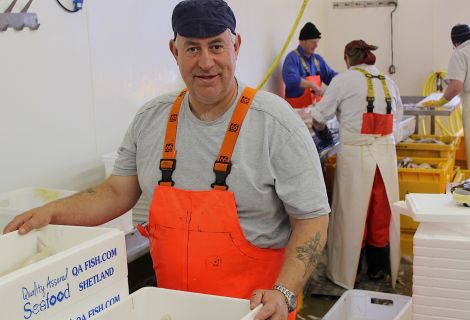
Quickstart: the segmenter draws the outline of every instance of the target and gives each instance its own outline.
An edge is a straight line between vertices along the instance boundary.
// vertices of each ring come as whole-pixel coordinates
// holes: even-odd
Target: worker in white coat
[[[403,108],[398,88],[392,80],[382,75],[374,65],[376,58],[372,51],[378,48],[356,39],[345,46],[344,57],[348,70],[335,77],[326,91],[322,100],[312,111],[314,129],[323,137],[326,122],[336,115],[340,125],[340,137],[341,149],[337,157],[333,194],[333,201],[327,240],[328,256],[327,276],[336,284],[348,289],[354,288],[361,254],[363,247],[368,266],[367,273],[371,279],[381,279],[391,272],[392,285],[396,280],[400,261],[399,242],[400,230],[398,217],[391,214],[391,204],[399,199],[396,155],[393,131],[402,116]]]
[[[451,40],[455,49],[449,61],[447,73],[445,81],[447,86],[441,98],[438,100],[427,101],[422,105],[427,106],[442,106],[451,100],[456,96],[460,94],[462,101],[462,105],[464,133],[467,138],[465,140],[466,143],[467,163],[470,158],[470,76],[470,27],[466,24],[456,24],[451,31]]]

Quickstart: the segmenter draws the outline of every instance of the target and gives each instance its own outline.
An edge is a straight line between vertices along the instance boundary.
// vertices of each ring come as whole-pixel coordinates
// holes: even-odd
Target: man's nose
[[[199,67],[204,70],[207,70],[214,66],[214,59],[210,51],[208,50],[202,50],[201,53],[198,63]]]

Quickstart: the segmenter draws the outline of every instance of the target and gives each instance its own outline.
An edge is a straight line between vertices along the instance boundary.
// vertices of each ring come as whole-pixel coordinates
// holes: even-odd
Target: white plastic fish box
[[[147,287],[139,290],[129,296],[128,298],[106,310],[95,318],[97,320],[145,320],[149,319],[168,320],[191,320],[195,319],[206,320],[251,320],[258,313],[261,306],[253,310],[250,310],[248,300],[224,297],[181,291]]]
[[[16,231],[0,236],[0,251],[2,255],[0,262],[0,276],[1,318],[11,320],[52,320],[57,314],[78,313],[74,306],[107,290],[107,295],[124,297],[128,297],[127,278],[127,260],[124,236],[122,231],[116,229],[50,225],[39,230],[34,230],[25,235],[19,235]],[[25,267],[21,267],[22,263],[29,257],[37,253],[43,244],[51,251],[52,255]]]
[[[9,221],[19,214],[30,209],[44,205],[49,202],[75,194],[76,191],[47,188],[22,188],[5,193],[0,195],[0,233]],[[133,230],[132,217],[132,209],[124,214],[102,225],[102,227],[117,228],[127,233]]]
[[[323,318],[323,320],[374,320],[378,319],[383,320],[412,320],[412,308],[411,297],[393,294],[378,292],[359,290],[347,290],[340,298]]]

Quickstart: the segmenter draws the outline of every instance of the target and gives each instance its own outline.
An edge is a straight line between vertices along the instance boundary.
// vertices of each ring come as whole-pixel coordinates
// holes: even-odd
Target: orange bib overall
[[[301,96],[293,98],[285,97],[285,100],[294,108],[305,108],[313,104],[314,101],[319,102],[321,101],[321,96],[315,96],[310,88],[306,88]],[[294,51],[300,59],[306,74],[305,80],[306,80],[315,84],[319,87],[321,87],[322,83],[319,70],[320,70],[318,61],[314,56],[314,62],[316,69],[316,75],[312,75],[304,59],[296,49]]]
[[[196,191],[173,188],[174,183],[171,176],[176,166],[176,134],[179,110],[187,90],[181,92],[174,103],[168,119],[163,154],[160,164],[162,179],[156,187],[150,208],[149,222],[146,227],[138,226],[140,233],[149,238],[151,255],[159,287],[187,291],[224,296],[249,299],[254,289],[271,289],[277,278],[284,260],[285,248],[277,249],[265,249],[256,247],[246,239],[240,226],[234,193],[227,190],[226,179],[231,169],[231,157],[245,116],[256,93],[255,89],[247,87],[239,100],[228,127],[221,149],[213,167],[216,178],[211,190]]]

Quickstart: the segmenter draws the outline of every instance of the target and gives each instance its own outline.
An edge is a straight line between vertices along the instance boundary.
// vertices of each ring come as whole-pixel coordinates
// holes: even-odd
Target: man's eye
[[[212,46],[212,51],[215,52],[219,52],[223,51],[224,47],[224,45],[220,44],[216,44]]]
[[[186,49],[186,52],[189,54],[194,54],[198,52],[198,48],[196,47],[190,47]]]

